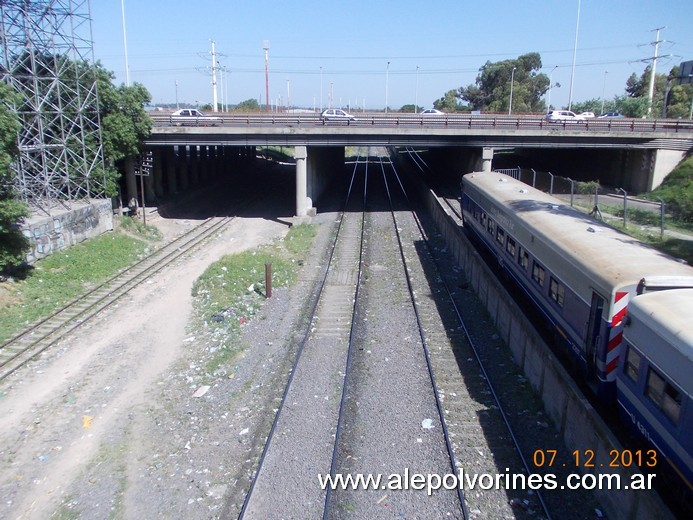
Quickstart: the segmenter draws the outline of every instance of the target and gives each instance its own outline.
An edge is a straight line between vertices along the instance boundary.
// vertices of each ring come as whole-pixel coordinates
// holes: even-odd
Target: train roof
[[[589,215],[580,212],[554,197],[506,175],[493,172],[469,173],[462,178],[465,184],[483,192],[505,214],[497,222],[512,234],[514,227],[521,227],[545,244],[547,258],[553,257],[557,263],[566,263],[586,274],[599,285],[611,291],[617,288],[638,283],[641,279],[651,277],[666,277],[676,285],[676,280],[689,287],[693,286],[693,268],[668,256]]]
[[[690,370],[693,359],[693,289],[675,289],[649,293],[637,296],[630,302],[628,310],[628,324],[624,329],[625,340],[634,345],[653,363],[672,378],[690,395],[693,389],[693,375]]]

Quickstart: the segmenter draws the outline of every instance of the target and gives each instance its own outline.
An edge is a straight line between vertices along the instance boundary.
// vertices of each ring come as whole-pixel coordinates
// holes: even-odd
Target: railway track
[[[155,274],[203,243],[226,226],[234,217],[208,218],[197,226],[152,253],[128,268],[74,299],[20,333],[0,344],[0,380],[4,379],[30,360],[113,304],[130,291]]]
[[[238,518],[293,517],[339,518],[353,515],[376,518],[398,510],[403,514],[421,514],[469,519],[471,511],[536,518],[536,510],[551,518],[539,493],[523,498],[522,505],[530,512],[516,511],[505,492],[465,495],[461,487],[437,491],[432,498],[423,492],[389,494],[383,488],[354,490],[336,489],[319,485],[318,476],[335,478],[339,475],[402,473],[406,467],[423,474],[457,475],[460,468],[486,473],[531,473],[489,380],[449,289],[444,284],[428,248],[426,235],[393,164],[381,156],[356,160],[349,190],[329,256],[330,260],[311,314],[311,323],[299,348],[271,428]],[[458,365],[461,350],[469,360],[462,379]],[[434,287],[439,294],[434,298],[423,297]]]
[[[317,290],[319,295],[310,311],[309,327],[305,331],[256,469],[240,512],[239,518],[267,518],[280,512],[287,517],[319,517],[324,511],[324,493],[315,486],[291,486],[296,475],[324,473],[328,472],[338,414],[338,403],[334,397],[335,388],[343,388],[345,375],[348,369],[348,344],[360,274],[361,246],[363,239],[363,208],[359,206],[356,172],[363,167],[363,161],[356,160],[351,182],[328,257],[328,266]],[[321,419],[306,426],[308,409]],[[310,457],[300,455],[311,453]]]

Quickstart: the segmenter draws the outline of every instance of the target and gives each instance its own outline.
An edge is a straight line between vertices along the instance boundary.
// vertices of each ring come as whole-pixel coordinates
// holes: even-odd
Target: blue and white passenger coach
[[[467,174],[463,178],[462,205],[464,224],[471,234],[493,254],[504,269],[527,295],[555,331],[557,340],[572,353],[588,379],[596,380],[600,394],[612,401],[615,397],[616,375],[623,334],[623,322],[630,301],[639,294],[678,287],[693,287],[693,268],[679,262],[585,214],[579,212],[555,198],[504,174],[484,172]]]
[[[684,490],[690,493],[693,480],[693,405],[691,398],[693,390],[693,289],[680,289],[646,294],[635,297],[629,307],[624,329],[624,353],[619,364],[617,386],[619,407],[628,424],[657,449],[685,485]]]

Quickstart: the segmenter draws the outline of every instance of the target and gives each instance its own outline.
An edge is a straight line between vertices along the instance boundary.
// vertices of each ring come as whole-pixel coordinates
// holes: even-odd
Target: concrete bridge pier
[[[162,197],[165,195],[163,179],[163,155],[162,150],[158,147],[156,147],[151,150],[152,154],[153,167],[152,172],[154,188],[154,192],[157,198]]]
[[[307,167],[308,150],[306,146],[295,146],[294,153],[296,164],[296,215],[294,216],[301,218],[315,215],[315,210],[312,206],[312,201],[307,195],[308,184]]]
[[[171,195],[176,193],[177,189],[176,166],[175,153],[174,146],[165,147],[164,156],[164,165],[166,177],[167,190],[167,194]]]
[[[186,191],[189,186],[189,174],[188,167],[187,146],[178,146],[178,155],[177,159],[178,169],[178,178],[181,190]]]
[[[482,167],[481,171],[486,172],[492,172],[492,162],[494,153],[494,149],[490,147],[484,147],[482,150]]]
[[[195,144],[189,147],[189,167],[191,184],[196,187],[200,182],[199,168],[198,153],[198,148]]]

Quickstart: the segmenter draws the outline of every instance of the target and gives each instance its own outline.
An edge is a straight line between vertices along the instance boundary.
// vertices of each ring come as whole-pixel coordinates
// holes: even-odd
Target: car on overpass
[[[431,108],[427,109],[426,109],[421,112],[421,115],[426,116],[440,116],[445,115],[445,113],[439,110]]]
[[[624,118],[625,116],[617,112],[608,112],[600,115],[599,118]]]
[[[320,116],[323,121],[345,121],[349,122],[352,121],[356,121],[356,117],[352,115],[341,109],[330,108],[323,111]]]
[[[547,121],[552,122],[562,123],[571,122],[577,123],[585,121],[585,116],[575,114],[574,112],[567,110],[552,110],[545,115]]]
[[[222,118],[215,116],[208,116],[199,110],[190,108],[186,108],[177,110],[171,114],[171,123],[177,126],[187,125],[202,126],[214,126],[222,124]]]

